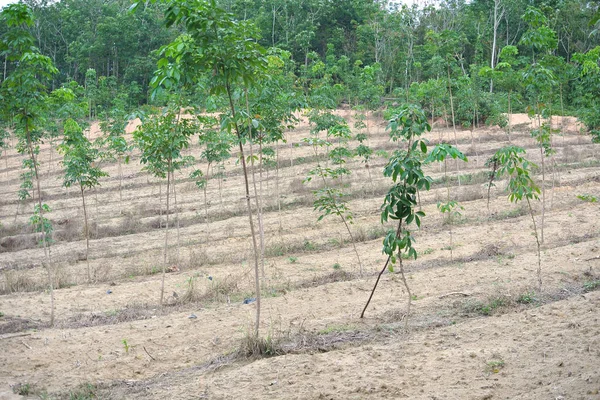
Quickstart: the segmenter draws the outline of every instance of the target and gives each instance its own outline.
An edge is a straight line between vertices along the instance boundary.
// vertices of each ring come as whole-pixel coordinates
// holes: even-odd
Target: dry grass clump
[[[0,240],[0,253],[5,252],[13,252],[37,247],[39,244],[39,240],[41,240],[41,234],[37,233],[27,233],[23,234],[19,234],[12,236],[2,237]]]
[[[83,222],[77,218],[73,219],[69,218],[70,219],[64,219],[56,222],[55,226],[56,228],[53,234],[55,241],[71,242],[83,239]]]
[[[22,270],[6,270],[3,275],[3,279],[0,285],[0,294],[7,294],[19,292],[29,292],[34,291],[38,289],[38,284]]]
[[[240,342],[236,356],[244,358],[263,358],[289,354],[318,353],[328,352],[334,350],[349,344],[356,344],[366,341],[371,335],[367,332],[363,332],[352,329],[347,330],[345,326],[340,330],[336,329],[327,329],[318,333],[305,331],[302,327],[295,335],[291,331],[270,333],[265,338],[256,336],[248,330]]]
[[[66,269],[58,266],[55,270],[53,275],[54,279],[54,288],[58,288],[57,289],[70,287],[76,285],[72,280],[70,275]]]
[[[241,278],[230,275],[222,279],[217,279],[209,276],[210,284],[203,294],[197,297],[196,301],[204,301],[227,302],[230,300],[231,295],[239,291],[238,285]]]
[[[198,290],[197,285],[197,276],[190,276],[186,281],[186,289],[183,295],[177,297],[177,303],[183,304],[188,303],[193,303],[197,302],[201,300],[203,296]]]
[[[342,282],[349,281],[355,278],[352,273],[339,269],[337,269],[330,273],[324,275],[316,276],[310,279],[301,282],[296,286],[299,288],[308,288],[315,287],[331,283],[338,282]]]
[[[290,193],[303,194],[309,193],[311,190],[304,182],[302,178],[293,178],[290,183],[289,186],[288,192]]]
[[[279,340],[274,339],[270,334],[265,338],[257,336],[252,333],[247,331],[240,343],[237,353],[238,357],[249,358],[256,358],[277,356],[285,354],[280,346]]]
[[[107,325],[113,325],[131,321],[148,319],[157,314],[157,310],[148,305],[139,305],[133,304],[123,309],[113,310],[102,312],[83,313],[77,314],[65,320],[59,321],[56,323],[56,327],[65,329],[70,328],[74,328],[89,327]]]
[[[42,323],[28,319],[16,317],[5,316],[0,319],[0,335],[15,333],[25,331],[31,329],[38,329],[44,326]]]

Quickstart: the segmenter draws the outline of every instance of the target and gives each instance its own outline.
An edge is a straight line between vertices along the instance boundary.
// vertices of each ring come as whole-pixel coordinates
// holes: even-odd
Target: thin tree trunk
[[[391,259],[389,255],[384,266],[380,271],[378,275],[377,279],[371,292],[367,302],[361,313],[360,318],[364,318],[364,315],[373,297],[381,277],[387,268]],[[407,313],[407,319],[405,323],[407,325],[408,318],[408,314],[410,311],[411,297],[411,293],[406,280],[405,281],[404,271],[401,263],[401,270],[403,282],[408,290],[409,296],[409,302],[408,306],[409,306]],[[396,231],[396,237],[400,237],[399,236],[401,232],[402,221],[400,220],[398,224],[398,227]],[[402,259],[399,254],[400,263]]]
[[[401,279],[407,291],[407,311],[405,319],[405,330],[408,330],[408,322],[411,310],[412,300],[412,294],[405,275],[401,253],[401,250],[398,250],[398,259],[400,270]]]
[[[159,180],[159,228],[162,228],[162,180]]]
[[[180,255],[180,226],[179,213],[179,209],[177,201],[176,188],[176,180],[174,176],[174,171],[171,171],[171,177],[173,192],[174,203],[176,215],[176,232],[177,236],[176,249],[176,266],[179,267]]]
[[[456,133],[455,115],[453,101],[453,96],[451,87],[450,68],[448,64],[447,68],[448,80],[448,85],[450,100],[452,120],[452,124],[455,142],[455,144],[458,150],[457,131]],[[457,157],[456,162],[456,167],[458,183],[459,187],[461,185],[459,165],[459,161]]]
[[[541,245],[539,240],[537,227],[533,213],[533,212],[529,198],[526,198],[531,218],[533,223],[534,231],[534,235],[536,239],[537,248],[538,264],[537,274],[538,282],[538,290],[541,294],[542,287],[541,268]]]
[[[209,176],[210,164],[208,164],[207,169],[204,187],[203,186],[204,200],[205,215],[206,231],[206,241],[208,244],[209,238],[209,226],[210,226],[208,209],[207,194],[207,188]],[[213,168],[213,172],[214,174],[214,170]]]
[[[449,210],[450,213],[448,217],[449,230],[450,238],[450,250],[451,262],[453,262],[453,246],[452,225],[452,221],[451,212],[453,211]],[[450,200],[450,188],[449,181],[447,175],[447,160],[444,160],[444,175],[446,184],[447,196],[447,203],[449,206]]]
[[[263,281],[263,287],[265,283],[264,257],[264,232],[262,214],[262,209],[261,202],[262,204],[261,192],[258,191],[256,183],[256,178],[254,162],[252,131],[252,126],[250,116],[248,119],[248,136],[250,152],[252,163],[251,174],[256,206],[259,231],[260,264],[261,274]],[[247,88],[245,89],[246,109],[248,116],[250,115],[249,101]]]
[[[90,285],[92,282],[92,278],[89,260],[89,229],[87,213],[86,205],[85,200],[84,190],[83,186],[80,186],[82,199],[83,208],[84,216],[84,225],[86,244],[86,262],[88,282]]]
[[[165,240],[163,258],[162,277],[161,281],[161,285],[160,306],[163,307],[164,292],[165,278],[167,266],[168,258],[168,245],[169,223],[169,209],[170,187],[170,173],[172,161],[169,158],[168,163],[167,181],[166,198],[166,223]]]
[[[46,235],[46,232],[43,224],[44,218],[41,195],[41,188],[38,169],[31,139],[31,135],[28,123],[26,121],[25,129],[30,155],[34,168],[35,177],[38,196],[38,203],[40,218],[39,228],[42,235],[42,241],[46,263],[45,267],[47,274],[49,288],[51,300],[51,307],[50,326],[54,326],[55,312],[54,285],[51,268],[51,262]]]
[[[277,143],[276,150],[276,192],[277,202],[278,212],[279,230],[281,233],[282,229],[281,205],[280,193],[279,184],[279,143]]]
[[[119,183],[119,214],[123,215],[122,206],[122,181],[123,177],[122,168],[122,163],[121,156],[119,156],[118,159],[118,163]]]
[[[512,90],[509,90],[508,95],[508,139],[510,144],[511,142],[511,121],[512,117],[511,102],[511,96]]]
[[[247,207],[253,245],[255,270],[256,309],[255,336],[258,337],[260,324],[261,298],[260,278],[259,267],[259,255],[252,215],[252,208],[251,204],[249,183],[246,162],[243,149],[241,132],[240,131],[237,122],[234,122],[238,141],[244,176],[244,181]],[[233,120],[236,121],[236,114],[231,91],[231,87],[227,81],[226,85],[226,89],[232,114]]]

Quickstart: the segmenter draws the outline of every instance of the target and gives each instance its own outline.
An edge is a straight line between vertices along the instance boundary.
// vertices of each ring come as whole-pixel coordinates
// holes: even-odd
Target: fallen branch
[[[142,346],[147,355],[153,360],[156,361],[156,360],[153,356],[152,357],[146,349],[145,346]]]
[[[28,345],[28,344],[23,341],[21,341],[21,342],[24,346],[30,350],[32,349],[32,347]]]
[[[30,332],[27,333],[23,333],[9,334],[2,336],[0,336],[0,340],[5,339],[9,339],[19,337],[29,336],[29,335],[33,334]]]
[[[440,299],[451,296],[455,295],[459,295],[465,297],[471,296],[471,294],[460,292],[451,292],[446,294],[445,294],[438,297]]]
[[[583,260],[585,261],[589,261],[593,260],[600,259],[600,256],[597,256]]]

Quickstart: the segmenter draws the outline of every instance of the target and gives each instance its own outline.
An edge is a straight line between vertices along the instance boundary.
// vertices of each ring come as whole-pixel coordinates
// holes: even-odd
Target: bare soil
[[[56,284],[56,325],[48,328],[50,305],[41,249],[27,222],[34,205],[17,201],[21,158],[11,147],[0,162],[0,399],[22,398],[183,399],[401,399],[600,399],[600,203],[581,200],[578,195],[600,196],[600,150],[571,118],[552,120],[563,132],[552,139],[556,154],[546,160],[546,209],[542,255],[543,291],[537,290],[537,254],[528,210],[507,201],[504,180],[496,183],[487,209],[487,158],[508,142],[527,148],[527,158],[541,165],[540,152],[530,135],[530,120],[524,115],[513,115],[511,138],[497,126],[454,132],[438,125],[428,136],[432,144],[442,141],[457,143],[470,162],[448,163],[452,197],[463,206],[462,216],[452,223],[452,260],[448,225],[435,206],[446,198],[442,167],[430,166],[427,171],[435,182],[431,191],[420,194],[421,207],[427,214],[420,229],[414,232],[419,259],[404,261],[414,299],[406,330],[406,292],[398,274],[385,273],[364,320],[358,318],[384,260],[381,241],[389,226],[381,227],[379,209],[390,182],[380,174],[386,159],[378,154],[367,167],[357,159],[348,163],[353,174],[342,183],[355,218],[352,228],[365,269],[362,277],[344,224],[330,216],[319,222],[312,205],[314,185],[301,182],[316,162],[312,149],[300,141],[310,133],[306,119],[287,136],[287,143],[277,146],[279,167],[262,172],[262,181],[266,251],[261,336],[270,341],[270,357],[245,356],[239,350],[251,331],[255,310],[250,233],[244,203],[241,171],[234,156],[225,163],[224,179],[211,178],[208,185],[208,223],[203,195],[187,177],[189,170],[176,174],[180,229],[174,229],[175,214],[170,214],[169,272],[166,277],[166,306],[159,306],[164,230],[165,184],[141,172],[138,153],[123,167],[123,202],[119,202],[119,176],[116,162],[103,165],[110,175],[97,190],[88,193],[89,214],[93,225],[90,260],[95,282],[87,283],[81,200],[77,191],[62,188],[60,157],[46,143],[41,149],[42,190],[55,230],[51,253]],[[400,145],[389,141],[384,122],[377,114],[369,117],[369,146],[390,153]],[[536,223],[541,224],[541,203],[535,202]],[[198,157],[202,150],[194,143],[188,154]],[[339,111],[353,126],[351,112]],[[100,133],[94,124],[89,135],[96,138]],[[541,170],[536,170],[535,180],[541,185]]]

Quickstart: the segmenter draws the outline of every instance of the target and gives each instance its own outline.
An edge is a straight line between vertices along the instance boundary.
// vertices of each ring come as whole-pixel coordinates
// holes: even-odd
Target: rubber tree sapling
[[[344,166],[346,158],[351,157],[352,153],[345,146],[351,135],[350,130],[344,120],[330,114],[324,114],[320,116],[330,115],[336,118],[318,119],[322,123],[327,123],[327,136],[338,140],[338,146],[330,151],[329,148],[333,146],[330,141],[321,139],[314,135],[302,140],[312,147],[316,158],[319,159],[319,148],[325,148],[334,167],[323,166],[319,160],[317,166],[309,171],[308,175],[304,182],[308,183],[314,178],[319,179],[323,186],[313,192],[315,198],[314,209],[320,212],[319,221],[328,215],[336,215],[341,219],[349,235],[359,266],[359,274],[363,274],[363,267],[350,226],[353,222],[353,215],[344,198],[344,193],[339,189],[334,187],[332,181],[350,174],[350,170]],[[335,125],[329,126],[328,122],[337,121]],[[320,124],[318,130],[326,125]]]
[[[380,279],[386,269],[394,271],[394,264],[398,263],[402,280],[407,292],[407,309],[405,327],[408,327],[412,296],[405,274],[403,262],[403,255],[417,259],[417,252],[413,245],[414,239],[409,228],[413,223],[419,228],[421,224],[421,220],[426,214],[421,211],[416,211],[417,201],[417,191],[430,189],[432,181],[430,177],[425,175],[422,169],[423,160],[427,153],[427,142],[421,135],[432,130],[424,111],[417,105],[406,105],[392,115],[388,127],[393,140],[401,140],[407,143],[407,150],[397,150],[390,159],[384,169],[384,176],[392,179],[393,184],[386,195],[382,205],[381,222],[384,223],[391,219],[399,222],[397,228],[388,232],[383,242],[383,252],[389,256],[379,274],[366,304],[361,313],[362,319],[374,294]]]
[[[163,306],[165,276],[168,259],[168,246],[171,185],[175,186],[174,171],[178,170],[191,161],[188,157],[184,157],[181,151],[189,147],[189,140],[196,130],[193,122],[188,119],[180,118],[180,108],[169,107],[162,114],[147,116],[140,114],[142,123],[133,133],[134,140],[141,153],[140,163],[145,164],[144,169],[156,177],[167,180],[166,201],[166,222],[161,284],[160,305]]]
[[[173,87],[179,84],[192,85],[206,75],[211,77],[209,88],[212,95],[225,95],[229,105],[229,115],[222,115],[222,128],[235,133],[239,147],[244,179],[245,194],[253,247],[255,268],[256,311],[255,336],[259,334],[261,300],[259,258],[250,193],[250,185],[243,145],[247,138],[243,125],[245,118],[239,116],[240,107],[239,98],[234,92],[238,88],[248,88],[253,86],[259,78],[266,73],[267,62],[265,58],[265,50],[254,39],[259,33],[252,23],[245,21],[237,21],[234,16],[218,6],[216,0],[162,0],[166,3],[165,18],[167,27],[180,24],[185,28],[185,32],[168,45],[162,47],[159,53],[162,58],[158,62],[158,69],[152,81],[154,87]],[[130,9],[134,10],[145,2],[135,2]]]
[[[585,125],[592,138],[593,143],[600,143],[600,46],[598,46],[584,53],[577,53],[573,55],[573,59],[579,66],[580,78],[586,90],[579,100],[578,117]],[[600,10],[597,15],[600,16]]]
[[[127,142],[125,135],[126,127],[128,126],[129,120],[122,107],[115,107],[109,112],[103,114],[103,119],[100,123],[100,127],[105,136],[101,140],[101,145],[106,147],[106,157],[117,161],[118,165],[119,183],[119,213],[123,214],[122,206],[123,198],[122,190],[123,174],[123,163],[128,164],[130,158],[129,154],[133,146]]]
[[[99,179],[109,175],[98,167],[96,165],[100,157],[99,151],[85,136],[81,127],[72,119],[68,119],[64,125],[64,138],[63,143],[59,146],[59,150],[63,155],[63,159],[62,163],[65,169],[65,175],[63,184],[66,188],[75,185],[79,186],[82,201],[84,218],[84,232],[86,243],[86,256],[87,275],[88,283],[91,283],[93,279],[89,261],[90,239],[90,233],[86,203],[85,198],[85,191],[94,188],[99,185]]]
[[[541,158],[542,182],[541,186],[542,194],[542,211],[540,227],[540,237],[542,244],[544,240],[544,225],[546,200],[545,179],[545,158],[551,155],[553,151],[551,145],[551,136],[553,132],[551,125],[546,121],[542,122],[542,119],[551,119],[552,90],[557,83],[556,78],[548,63],[548,58],[552,57],[550,53],[557,48],[558,41],[555,33],[549,26],[549,21],[542,11],[534,7],[528,7],[522,19],[530,26],[521,39],[520,44],[530,47],[534,62],[523,71],[523,78],[533,103],[528,108],[528,113],[531,118],[537,121],[537,128],[531,131],[532,136],[538,144]]]
[[[234,139],[228,132],[216,129],[217,121],[214,117],[209,117],[199,116],[198,118],[201,126],[199,138],[199,144],[204,146],[204,150],[200,156],[200,160],[205,160],[207,164],[205,173],[201,169],[196,169],[191,173],[190,177],[195,180],[196,186],[203,191],[204,197],[205,219],[207,230],[207,239],[209,232],[209,224],[208,201],[207,188],[210,177],[209,173],[212,166],[221,163],[230,157],[230,152]]]
[[[444,180],[446,184],[446,190],[447,194],[445,203],[439,202],[437,203],[437,207],[440,212],[445,215],[449,227],[450,241],[450,252],[451,262],[453,259],[453,244],[452,227],[455,217],[460,216],[460,210],[464,208],[455,201],[451,199],[449,180],[447,174],[447,162],[448,158],[459,159],[464,162],[468,161],[466,156],[456,148],[451,145],[444,143],[442,143],[435,146],[431,151],[425,161],[428,163],[431,162],[444,162]]]
[[[49,209],[42,204],[42,197],[39,166],[37,159],[43,134],[41,127],[41,118],[46,110],[47,88],[43,81],[50,79],[58,72],[50,58],[43,56],[34,45],[34,39],[27,28],[34,24],[33,12],[27,5],[21,3],[5,6],[0,13],[0,17],[8,28],[0,38],[0,49],[4,52],[7,61],[13,64],[13,68],[0,85],[0,96],[2,100],[0,108],[4,121],[13,121],[19,142],[17,148],[19,153],[27,155],[28,159],[27,163],[32,172],[30,177],[34,179],[37,196],[37,212],[40,217],[36,219],[42,236],[42,242],[45,258],[45,263],[51,300],[50,326],[54,325],[54,301],[53,280],[51,268],[51,262],[46,231],[43,226],[44,212]]]
[[[528,210],[533,224],[533,232],[536,240],[537,248],[538,266],[537,270],[538,286],[540,292],[542,287],[541,266],[541,245],[537,227],[531,202],[533,200],[539,200],[540,189],[535,183],[530,175],[531,171],[536,165],[527,160],[524,156],[526,152],[523,148],[516,146],[507,146],[497,151],[489,162],[487,163],[497,165],[497,173],[493,174],[492,179],[501,177],[505,175],[508,176],[508,197],[509,201],[516,204],[520,201],[525,200],[528,206]]]

